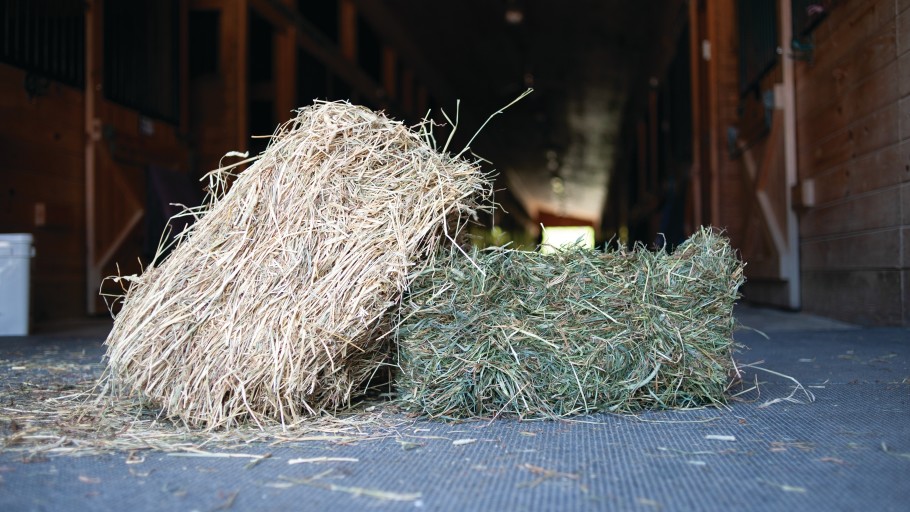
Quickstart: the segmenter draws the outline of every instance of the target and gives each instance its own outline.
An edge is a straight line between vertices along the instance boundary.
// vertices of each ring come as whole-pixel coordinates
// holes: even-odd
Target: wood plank
[[[285,20],[287,25],[280,27],[276,27],[274,36],[275,48],[273,71],[275,94],[274,106],[275,110],[275,118],[278,123],[285,122],[291,118],[293,110],[299,106],[297,95],[297,28],[290,24],[290,20]],[[285,4],[290,3],[286,0]]]
[[[11,141],[29,140],[42,143],[50,147],[60,148],[80,155],[84,149],[83,112],[84,106],[82,92],[76,89],[52,81],[45,95],[30,100],[21,85],[25,76],[25,71],[0,63],[0,120],[0,139]]]
[[[146,198],[145,179],[145,172],[136,170],[132,172],[126,171],[110,157],[109,153],[101,148],[96,161],[96,174],[98,185],[95,190],[95,207],[98,214],[95,222],[94,259],[89,262],[93,264],[105,263],[101,256],[108,253],[111,245],[117,243],[121,238],[122,225],[135,216],[136,212],[142,211]]]
[[[842,237],[803,241],[800,245],[803,269],[821,270],[894,269],[902,268],[901,228],[890,228],[885,230],[860,233]]]
[[[805,115],[805,111],[801,112],[803,116],[798,118],[798,139],[803,140],[815,140],[824,138],[839,130],[845,129],[853,120],[863,117],[887,105],[897,102],[899,98],[897,61],[877,71],[867,79],[841,91],[837,96],[834,102],[814,114]]]
[[[904,170],[901,179],[902,182],[910,182],[910,141],[906,141],[901,144],[901,153],[899,167]],[[908,213],[910,213],[910,208],[907,208]],[[910,224],[910,222],[905,222],[905,224]]]
[[[910,226],[904,221],[904,226],[901,231],[902,247],[902,258],[901,267],[906,270],[910,270]],[[910,282],[906,282],[905,285],[910,285]]]
[[[900,136],[900,140],[905,140],[910,139],[910,97],[905,97],[899,101],[899,114]]]
[[[750,278],[781,278],[782,262],[787,252],[786,231],[786,188],[775,186],[769,188],[769,184],[779,185],[786,177],[782,150],[783,111],[775,110],[770,131],[758,144],[743,152],[741,157],[745,196],[745,200],[738,206],[743,218],[742,230],[744,234],[740,249],[744,258],[749,262],[747,274]],[[729,208],[736,208],[736,204],[731,204]]]
[[[898,142],[899,136],[899,112],[893,108],[885,108],[863,118],[856,120],[845,129],[823,140],[819,140],[810,133],[803,131],[800,137],[799,167],[805,176],[813,176],[833,167],[876,150]]]
[[[81,171],[81,158],[72,158],[74,166],[70,166],[74,175],[68,179],[58,179],[50,178],[37,172],[11,168],[4,173],[3,193],[0,197],[0,232],[35,232],[42,229],[59,231],[72,236],[75,241],[81,240],[82,229],[83,225],[81,216],[83,212],[81,175],[76,172]],[[35,225],[35,203],[43,203],[45,211],[44,226]]]
[[[815,177],[813,185],[816,205],[821,205],[874,190],[898,185],[910,175],[907,168],[910,164],[906,163],[910,157],[910,141],[900,144],[896,144],[874,152],[862,158],[849,161],[829,171]]]
[[[898,187],[892,187],[859,196],[851,197],[846,200],[811,209],[802,216],[800,226],[801,239],[830,235],[858,233],[863,231],[890,228],[899,226],[901,222],[901,216],[898,206],[902,196]]]
[[[711,224],[729,227],[733,241],[737,239],[745,221],[740,217],[743,191],[740,163],[731,161],[727,148],[727,127],[735,124],[738,119],[738,70],[737,35],[735,25],[729,21],[735,19],[735,6],[733,2],[708,2],[708,37],[712,45],[711,59],[708,63],[708,80],[711,84],[708,101],[710,119],[708,125],[711,132],[711,171],[710,182]]]
[[[762,220],[760,214],[754,214],[756,200],[747,202],[748,207],[739,239],[735,246],[739,247],[743,258],[747,263],[745,272],[748,280],[759,279],[766,279],[781,280],[781,259],[778,252],[774,249],[768,227]]]
[[[84,169],[83,165],[82,154],[47,146],[39,141],[27,140],[18,140],[2,137],[0,141],[0,154],[3,160],[2,172],[4,176],[3,184],[22,179],[33,181],[36,186],[47,187],[49,191],[58,192],[52,187],[48,187],[48,183],[58,184],[62,187],[81,187]]]
[[[357,10],[351,0],[340,0],[339,7],[339,41],[341,53],[346,59],[352,63],[357,63],[358,58],[357,51]]]
[[[903,97],[910,95],[910,52],[905,53],[898,59],[899,75],[898,79],[900,96]],[[909,12],[907,16],[910,16]]]
[[[692,164],[688,200],[691,204],[691,216],[692,226],[699,226],[703,224],[704,198],[702,192],[706,180],[705,171],[708,161],[707,154],[709,146],[703,138],[707,131],[704,127],[707,109],[704,99],[706,92],[706,86],[702,81],[705,64],[701,53],[702,35],[705,29],[700,12],[698,2],[689,2],[689,19],[690,31],[689,46],[691,77],[692,127]],[[620,194],[621,201],[625,200],[627,194]]]
[[[234,124],[235,120],[231,111],[234,107],[227,105],[230,101],[222,85],[224,80],[219,79],[194,81],[191,88],[191,126],[195,141],[195,167],[201,173],[217,168],[221,157],[230,150],[243,150],[236,145]]]
[[[189,18],[189,1],[178,2],[179,20],[178,62],[179,70],[177,78],[179,82],[178,103],[179,101],[179,117],[178,128],[183,133],[189,133]]]
[[[225,78],[227,83],[234,83],[233,90],[224,91],[228,96],[227,104],[233,105],[235,139],[233,143],[236,150],[241,151],[247,150],[249,146],[248,99],[249,23],[249,9],[247,0],[239,0],[233,5],[232,24],[224,20],[222,26],[222,40],[228,38],[233,46],[233,51],[227,48],[222,55],[222,63],[226,60],[232,62],[225,68]]]
[[[778,306],[787,302],[789,295],[788,284],[786,281],[753,278],[746,281],[741,290],[743,299],[751,303],[760,304],[764,304]]]
[[[838,270],[834,271],[804,270],[803,275],[802,293],[803,295],[804,311],[864,325],[901,325],[903,313],[900,270]]]
[[[397,98],[398,89],[397,54],[394,49],[386,45],[383,48],[383,61],[382,65],[383,85],[387,97],[393,100]]]
[[[905,326],[910,325],[910,270],[904,270],[901,274],[901,280],[903,292],[902,296],[903,308],[903,316],[902,325]]]
[[[904,11],[897,15],[897,23],[898,43],[897,47],[898,55],[902,55],[910,50],[910,12]]]
[[[900,199],[902,207],[901,210],[901,224],[904,226],[910,226],[910,207],[907,206],[910,205],[910,183],[904,183],[900,188]]]
[[[166,161],[175,163],[169,165],[179,165],[178,169],[187,169],[186,163],[176,161],[188,157],[188,145],[180,134],[178,125],[156,119],[146,118],[136,111],[124,106],[103,99],[98,102],[97,111],[106,131],[105,140],[117,142],[121,141],[136,151],[142,151],[148,154],[150,161],[155,162]],[[152,133],[140,133],[140,120],[151,126]]]
[[[887,66],[896,59],[896,41],[893,22],[887,25],[885,29],[862,41],[858,42],[837,62],[830,66],[808,65],[804,63],[797,64],[797,104],[799,117],[811,116],[827,108],[845,95],[858,84],[866,80],[877,71]]]
[[[96,276],[95,269],[96,221],[99,216],[96,200],[96,188],[98,181],[96,175],[97,161],[96,157],[98,142],[101,138],[101,121],[98,116],[98,102],[102,99],[101,88],[103,79],[101,64],[103,56],[102,49],[103,32],[102,27],[103,14],[101,10],[102,6],[98,0],[87,0],[85,22],[85,92],[84,126],[86,135],[85,144],[85,213],[85,252],[83,256],[85,282],[83,306],[88,314],[97,313],[97,293],[90,284],[96,281],[100,276]]]
[[[3,160],[2,176],[3,193],[0,197],[0,232],[32,232],[36,256],[32,261],[31,293],[32,297],[32,318],[36,321],[81,316],[83,311],[84,255],[83,251],[84,211],[83,191],[84,155],[84,94],[80,90],[51,81],[46,94],[30,99],[22,87],[25,71],[0,63],[0,154]],[[35,203],[43,203],[45,214],[44,225],[35,226]]]
[[[799,68],[826,70],[834,66],[857,47],[863,46],[863,41],[878,34],[889,33],[893,34],[895,29],[884,27],[887,23],[895,21],[894,5],[892,0],[859,0],[848,6],[842,6],[831,11],[831,15],[814,31],[815,47],[812,63],[800,63]]]
[[[35,257],[33,261],[36,267],[32,277],[37,280],[70,279],[84,282],[84,263],[82,259],[81,237],[75,237],[63,230],[53,229],[37,229],[33,231],[34,237]],[[83,304],[82,299],[83,295],[81,288],[78,293],[70,298],[81,311]]]

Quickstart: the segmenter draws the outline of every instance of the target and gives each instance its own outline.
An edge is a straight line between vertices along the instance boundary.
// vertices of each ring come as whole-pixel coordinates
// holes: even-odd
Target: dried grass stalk
[[[505,413],[523,418],[556,417],[600,411],[630,412],[647,408],[683,408],[723,403],[733,368],[732,309],[743,280],[743,265],[723,236],[704,228],[672,253],[648,251],[641,247],[613,252],[573,250],[552,255],[496,249],[473,253],[471,261],[455,252],[435,260],[414,282],[401,308],[402,321],[398,331],[399,371],[397,384],[402,402],[411,409],[439,418],[494,417]]]
[[[212,196],[194,215],[202,217],[181,239],[168,257],[132,281],[107,342],[107,369],[103,378],[108,393],[138,395],[162,407],[165,414],[191,426],[228,427],[247,421],[292,423],[305,416],[345,406],[382,363],[387,351],[388,310],[396,305],[414,273],[431,259],[443,233],[453,236],[490,190],[489,177],[482,174],[478,166],[437,151],[425,124],[417,132],[368,109],[339,102],[322,102],[299,110],[296,117],[278,129],[266,151],[243,173],[233,173],[233,166],[210,173]]]

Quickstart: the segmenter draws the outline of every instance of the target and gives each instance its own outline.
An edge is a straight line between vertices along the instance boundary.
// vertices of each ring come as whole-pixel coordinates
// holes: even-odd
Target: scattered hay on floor
[[[339,102],[322,102],[299,110],[296,117],[278,129],[266,151],[240,174],[225,168],[211,174],[213,197],[195,214],[201,217],[183,236],[168,257],[131,281],[107,344],[106,392],[117,396],[136,395],[163,409],[164,414],[194,427],[223,428],[248,422],[263,425],[273,420],[289,425],[309,416],[346,406],[387,358],[388,311],[399,301],[412,276],[431,260],[440,242],[453,237],[489,194],[490,182],[477,165],[436,150],[430,134],[417,132],[368,109]]]
[[[671,254],[644,250],[605,252],[572,250],[551,255],[498,249],[473,252],[470,260],[455,252],[440,258],[416,278],[402,306],[398,338],[400,372],[396,382],[402,402],[411,409],[438,418],[493,417],[505,414],[526,418],[557,417],[601,411],[629,412],[649,408],[686,408],[723,403],[733,367],[733,306],[743,279],[743,266],[724,236],[703,228]]]
[[[376,407],[368,411],[363,407],[338,414],[306,418],[294,424],[283,425],[273,420],[263,423],[262,429],[253,423],[216,431],[197,429],[160,417],[158,408],[137,397],[129,397],[99,402],[94,379],[66,382],[67,394],[61,394],[60,381],[46,386],[34,385],[8,390],[6,394],[12,404],[0,408],[0,452],[20,452],[25,460],[39,460],[45,457],[95,455],[116,452],[128,454],[126,464],[140,462],[147,450],[170,453],[209,454],[233,454],[258,442],[261,446],[288,443],[312,442],[345,444],[396,437],[414,422]]]

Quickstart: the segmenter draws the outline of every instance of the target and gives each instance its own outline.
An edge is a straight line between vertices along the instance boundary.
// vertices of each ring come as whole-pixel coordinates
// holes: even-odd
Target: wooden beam
[[[758,204],[759,222],[772,245],[774,254],[777,258],[778,268],[783,269],[788,249],[786,238],[786,226],[781,226],[775,213],[774,208],[766,188],[768,176],[778,161],[778,149],[781,144],[782,114],[779,110],[773,113],[772,125],[760,163],[756,164],[753,154],[754,150],[744,148],[742,154],[742,169],[745,175],[744,184],[751,198],[743,205],[746,224],[754,213],[753,204]],[[742,254],[749,255],[753,253],[751,244],[752,238],[746,235],[741,250]]]
[[[274,107],[276,121],[280,123],[290,119],[292,110],[298,107],[297,88],[297,28],[292,24],[288,23],[281,27],[277,27],[274,34],[275,54],[273,77],[275,93]],[[292,0],[284,0],[287,5]]]
[[[249,147],[249,131],[248,112],[249,108],[248,77],[249,42],[249,6],[247,0],[237,0],[233,2],[234,10],[234,22],[232,28],[234,32],[236,48],[236,54],[233,58],[234,62],[233,79],[236,85],[234,100],[236,111],[236,147],[242,151]]]
[[[85,286],[86,312],[91,315],[96,313],[97,286],[100,286],[100,273],[95,270],[96,223],[95,170],[95,152],[96,146],[101,137],[100,121],[96,114],[96,97],[101,78],[99,69],[101,54],[100,40],[101,14],[101,5],[99,0],[86,0],[85,27],[85,134],[85,213],[86,217],[85,248]]]
[[[771,170],[778,161],[779,139],[781,134],[783,119],[779,112],[772,113],[772,123],[771,128],[767,136],[767,142],[764,154],[757,175],[749,175],[755,190],[763,191],[767,188],[768,178]]]
[[[792,195],[789,191],[798,184],[795,93],[795,77],[793,60],[785,55],[781,62],[783,69],[783,82],[779,89],[781,98],[780,103],[783,109],[783,127],[786,192],[785,196],[786,212],[786,256],[782,262],[781,270],[784,277],[788,279],[788,295],[790,308],[797,309],[801,307],[801,282],[799,256],[799,222],[792,204]],[[780,0],[779,7],[780,17],[780,46],[787,49],[792,37],[792,21],[791,0]]]
[[[718,36],[719,17],[724,22],[735,19],[733,16],[723,17],[718,15],[719,3],[711,2],[705,2],[705,30],[704,34],[709,50],[707,67],[707,80],[703,85],[706,89],[708,118],[702,127],[709,134],[709,166],[706,178],[709,183],[709,196],[706,200],[710,206],[707,220],[712,225],[716,226],[720,225],[720,180],[719,176],[721,154],[725,149],[720,141],[723,136],[720,124],[720,95],[718,89],[718,63],[720,59],[720,52],[723,48]]]
[[[386,44],[383,48],[383,84],[387,96],[393,100],[397,98],[398,90],[398,81],[397,64],[398,60],[396,51],[391,47]]]
[[[178,92],[179,96],[179,119],[178,121],[179,131],[185,134],[189,132],[190,126],[190,113],[189,104],[190,100],[189,73],[189,32],[188,28],[189,18],[189,6],[187,2],[180,2],[178,5],[179,25],[178,29],[179,35],[179,40],[178,44],[179,86]]]
[[[357,53],[357,10],[351,0],[340,0],[339,9],[339,38],[342,55],[348,60],[353,63],[357,63],[358,56]]]
[[[117,232],[107,249],[98,259],[93,265],[93,272],[99,277],[97,286],[101,287],[101,281],[100,277],[104,269],[111,261],[129,237],[133,231],[140,223],[143,220],[145,213],[144,209],[140,208],[133,213],[120,228]],[[93,304],[97,297],[98,289],[95,289],[93,293]]]
[[[703,145],[700,134],[702,129],[702,115],[701,88],[700,69],[702,65],[701,30],[697,1],[691,1],[689,5],[690,38],[689,42],[692,116],[692,163],[689,193],[691,200],[691,212],[693,229],[703,224],[702,213],[703,209],[701,192],[703,176],[702,169],[704,164],[702,160]]]

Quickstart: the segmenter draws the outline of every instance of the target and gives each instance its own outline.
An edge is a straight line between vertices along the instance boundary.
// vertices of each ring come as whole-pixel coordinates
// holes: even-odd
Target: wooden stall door
[[[759,143],[741,147],[742,168],[747,200],[744,206],[744,220],[741,255],[747,263],[745,296],[749,300],[791,309],[798,309],[800,305],[798,222],[793,206],[791,192],[797,181],[793,61],[785,56],[779,61],[780,73],[771,73],[779,79],[769,91],[773,108],[770,112],[770,128]],[[780,36],[780,48],[788,48],[791,37],[790,0],[781,0],[779,4]]]
[[[145,223],[148,171],[154,167],[187,172],[189,167],[189,153],[179,128],[185,115],[181,112],[167,120],[145,114],[130,106],[112,89],[115,83],[104,72],[106,66],[119,66],[122,71],[119,75],[144,72],[129,59],[140,59],[141,65],[163,68],[148,70],[152,73],[169,73],[179,77],[180,57],[173,62],[142,62],[143,55],[118,54],[105,45],[116,44],[115,37],[130,37],[123,31],[105,30],[105,24],[125,23],[124,19],[110,15],[115,9],[105,9],[105,0],[88,1],[86,24],[86,138],[86,297],[88,314],[103,313],[108,307],[102,295],[123,293],[120,284],[104,279],[109,276],[138,274],[149,261],[142,261],[143,248],[149,243]],[[182,87],[176,86],[171,94],[182,95]],[[185,13],[177,12],[180,20],[185,20]]]

